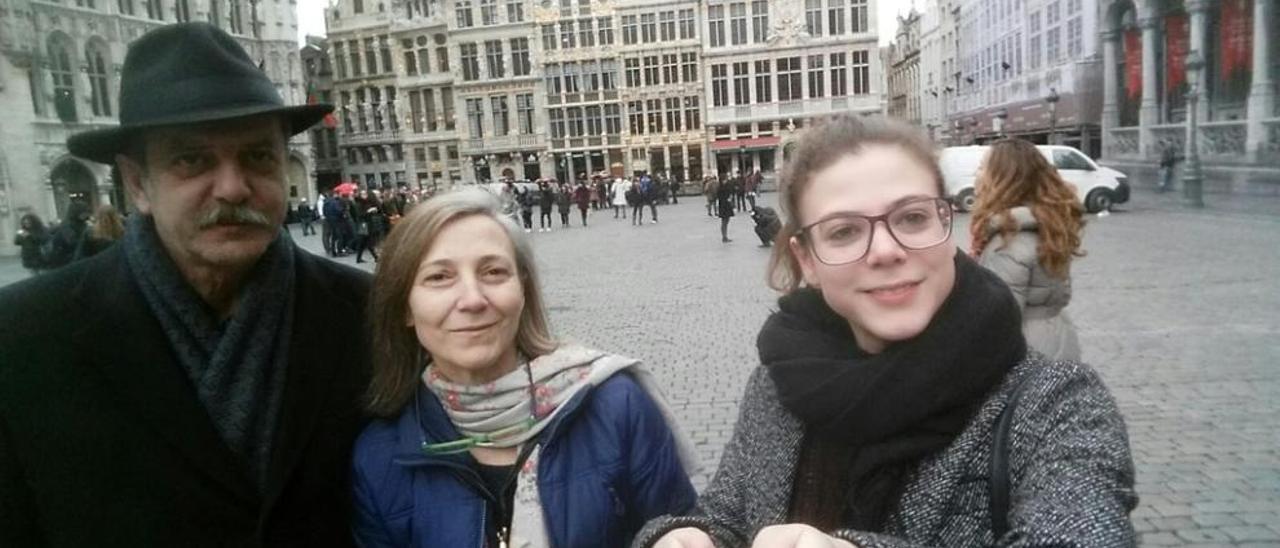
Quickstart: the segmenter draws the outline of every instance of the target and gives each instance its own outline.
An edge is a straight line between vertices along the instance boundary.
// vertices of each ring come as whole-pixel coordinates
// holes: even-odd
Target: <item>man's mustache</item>
[[[260,226],[268,229],[273,225],[266,215],[247,206],[239,205],[220,204],[200,215],[198,219],[198,228],[203,229],[219,224],[240,224]]]

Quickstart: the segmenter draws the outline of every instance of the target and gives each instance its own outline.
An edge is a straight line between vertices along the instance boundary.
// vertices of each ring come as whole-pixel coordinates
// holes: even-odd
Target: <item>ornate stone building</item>
[[[19,217],[31,211],[47,221],[60,218],[71,200],[84,200],[93,205],[111,203],[122,209],[127,208],[124,192],[113,176],[111,167],[70,156],[64,142],[71,133],[116,125],[120,73],[128,43],[156,26],[183,21],[209,21],[232,33],[255,59],[259,60],[287,102],[299,103],[305,99],[298,59],[295,2],[279,0],[0,0],[0,112],[4,112],[4,122],[0,124],[0,254],[17,254],[12,243]],[[306,133],[292,140],[287,172],[290,197],[313,196],[307,137]]]
[[[1153,167],[1166,144],[1185,151],[1187,131],[1187,93],[1192,83],[1185,63],[1187,52],[1198,51],[1206,63],[1196,83],[1201,98],[1196,110],[1199,129],[1196,139],[1208,179],[1205,184],[1218,190],[1259,190],[1274,194],[1280,171],[1280,126],[1275,84],[1280,67],[1280,42],[1275,38],[1278,28],[1274,0],[1100,0],[1099,9],[1102,19],[1098,34],[1104,59],[1102,123],[1104,131],[1104,158],[1112,164]]]
[[[889,45],[886,57],[888,108],[888,114],[916,124],[921,124],[920,53],[921,15],[913,9],[905,17],[901,16],[897,18],[898,26],[894,42]]]

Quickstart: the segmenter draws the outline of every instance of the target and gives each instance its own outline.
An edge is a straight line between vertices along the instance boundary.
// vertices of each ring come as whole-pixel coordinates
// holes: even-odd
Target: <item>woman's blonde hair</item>
[[[549,353],[558,346],[550,332],[535,262],[530,244],[511,219],[501,213],[501,205],[495,195],[474,188],[440,194],[415,206],[395,226],[385,241],[375,274],[368,313],[371,332],[372,376],[366,398],[366,408],[376,416],[395,417],[409,401],[418,385],[420,376],[430,357],[421,345],[413,328],[405,325],[410,313],[408,302],[420,264],[441,232],[452,222],[465,217],[482,216],[491,219],[504,229],[514,249],[516,265],[524,296],[524,304],[516,334],[516,349],[530,359]]]
[[[1024,140],[1011,138],[997,141],[988,151],[978,185],[977,203],[973,211],[970,224],[973,257],[979,256],[994,237],[989,225],[995,221],[1004,243],[1001,248],[1007,246],[1018,228],[1009,209],[1023,205],[1030,209],[1038,224],[1037,260],[1049,274],[1060,277],[1067,276],[1072,258],[1085,255],[1079,249],[1082,243],[1083,211],[1074,190],[1033,144]]]
[[[775,239],[768,267],[767,280],[769,286],[778,292],[789,293],[800,287],[802,276],[800,264],[790,251],[789,241],[800,233],[799,204],[815,173],[827,168],[844,156],[859,153],[867,146],[882,145],[898,147],[922,165],[935,178],[938,197],[945,195],[943,179],[933,144],[923,132],[909,124],[881,116],[862,117],[844,114],[832,117],[805,131],[799,139],[790,158],[783,169],[778,198],[784,220],[782,227]]]
[[[96,210],[94,214],[94,223],[92,229],[92,235],[99,240],[114,241],[118,240],[124,235],[124,225],[122,216],[115,207],[109,204],[102,204]]]

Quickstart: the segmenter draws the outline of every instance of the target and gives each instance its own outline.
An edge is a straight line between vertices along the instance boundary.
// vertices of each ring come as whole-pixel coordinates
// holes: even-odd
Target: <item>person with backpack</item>
[[[647,173],[641,176],[639,197],[642,210],[644,205],[648,205],[651,212],[651,223],[655,224],[658,222],[656,210],[656,205],[660,197],[661,190],[659,184],[651,177]]]
[[[957,546],[1133,546],[1138,541],[1129,515],[1137,503],[1134,468],[1124,418],[1098,373],[1082,362],[1049,360],[1026,345],[1015,298],[1000,279],[960,251],[951,236],[953,217],[931,141],[921,129],[889,118],[842,115],[805,130],[787,164],[779,195],[786,221],[771,255],[768,283],[783,295],[755,338],[760,366],[749,376],[737,421],[716,473],[692,512],[650,520],[633,547],[775,546],[854,547]]]

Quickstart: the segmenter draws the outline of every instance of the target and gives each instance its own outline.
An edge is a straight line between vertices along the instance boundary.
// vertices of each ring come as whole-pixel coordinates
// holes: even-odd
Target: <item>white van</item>
[[[1107,210],[1114,204],[1128,202],[1130,191],[1126,175],[1108,167],[1099,166],[1090,158],[1073,147],[1052,145],[1038,145],[1037,148],[1051,164],[1057,168],[1063,179],[1073,186],[1086,211],[1096,213]],[[988,150],[989,146],[959,146],[944,148],[940,156],[940,163],[944,178],[947,193],[960,211],[971,211],[976,202],[974,187],[977,170]]]

